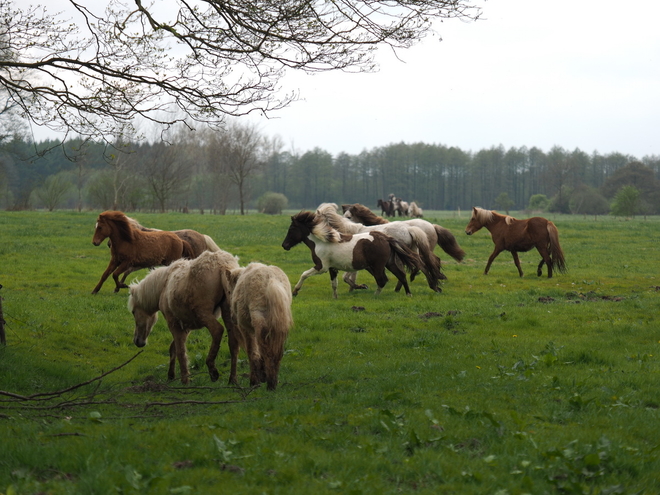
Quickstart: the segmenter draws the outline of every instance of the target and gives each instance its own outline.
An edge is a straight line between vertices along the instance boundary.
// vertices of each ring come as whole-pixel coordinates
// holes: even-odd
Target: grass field
[[[413,298],[394,292],[394,276],[378,298],[372,276],[362,271],[357,278],[370,289],[350,293],[341,281],[338,300],[333,300],[328,274],[308,279],[293,303],[295,326],[288,341],[277,392],[248,388],[246,354],[241,354],[239,388],[227,386],[229,355],[225,337],[219,358],[220,381],[211,383],[204,362],[210,339],[206,330],[192,332],[187,347],[194,379],[187,388],[166,378],[170,334],[161,318],[142,352],[132,344],[133,320],[126,307],[127,290],[115,294],[110,279],[94,297],[90,294],[109,260],[109,248],[90,243],[97,212],[0,212],[0,281],[8,345],[0,348],[0,494],[169,494],[398,494],[660,494],[660,328],[659,217],[620,219],[549,216],[557,225],[570,271],[549,279],[536,277],[537,252],[520,254],[525,277],[519,278],[509,253],[500,254],[486,277],[482,272],[493,245],[486,230],[469,237],[462,233],[469,218],[449,212],[426,212],[426,218],[453,231],[468,257],[459,265],[437,248],[447,279],[440,294],[432,293],[421,276],[411,286]],[[287,252],[281,248],[290,216],[223,216],[168,214],[132,214],[144,225],[168,230],[191,228],[212,236],[220,247],[240,257],[241,265],[256,260],[283,268],[293,285],[312,264],[308,249],[301,245]]]

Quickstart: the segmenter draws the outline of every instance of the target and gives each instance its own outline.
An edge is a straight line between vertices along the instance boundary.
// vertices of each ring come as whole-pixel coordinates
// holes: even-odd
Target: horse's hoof
[[[369,287],[365,284],[358,284],[360,285],[356,285],[355,288],[357,290],[367,290],[368,288]]]
[[[214,370],[209,372],[211,381],[214,382],[216,382],[219,378],[220,374],[219,373],[217,370]]]

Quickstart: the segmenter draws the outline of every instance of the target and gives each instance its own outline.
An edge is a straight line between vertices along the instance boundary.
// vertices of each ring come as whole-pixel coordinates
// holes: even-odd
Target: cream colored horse
[[[292,298],[291,285],[287,276],[280,268],[254,262],[245,267],[222,271],[223,285],[230,293],[232,319],[240,346],[246,350],[250,365],[250,385],[255,386],[266,381],[268,390],[276,390],[280,365],[284,350],[284,345],[289,332],[294,323],[291,310]]]
[[[178,358],[182,383],[187,384],[190,379],[186,349],[186,340],[191,330],[206,327],[212,336],[212,342],[206,361],[211,380],[216,381],[219,376],[215,363],[224,330],[218,319],[221,315],[227,329],[232,362],[229,383],[236,383],[236,356],[238,352],[238,343],[232,330],[233,326],[230,315],[230,303],[228,293],[221,280],[221,272],[239,267],[237,258],[226,252],[221,250],[216,252],[206,251],[193,260],[179,260],[166,267],[160,267],[150,272],[142,281],[129,285],[128,307],[135,319],[134,342],[137,347],[145,347],[149,335],[158,318],[158,311],[161,311],[166,320],[173,339],[170,349],[170,357],[168,377],[172,381],[175,377],[175,362]]]

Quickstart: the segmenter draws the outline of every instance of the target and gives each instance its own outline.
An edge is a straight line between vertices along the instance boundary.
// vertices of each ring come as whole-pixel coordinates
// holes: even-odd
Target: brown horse
[[[400,221],[406,225],[420,227],[427,236],[431,250],[437,245],[446,253],[459,262],[465,257],[465,253],[458,243],[453,233],[446,228],[419,218],[404,220]],[[348,205],[346,204],[342,205],[344,216],[353,222],[360,223],[367,226],[378,225],[389,223],[389,221],[375,214],[367,207],[358,203]]]
[[[146,268],[169,264],[173,261],[183,257],[188,258],[192,257],[192,250],[189,243],[180,239],[176,234],[168,231],[142,231],[133,227],[131,223],[124,213],[117,211],[107,211],[100,214],[96,222],[95,231],[92,241],[97,247],[105,238],[110,238],[111,244],[111,261],[91,294],[96,294],[111,273],[116,285],[114,292],[118,292],[120,288],[127,288],[129,287],[119,280],[119,276],[128,270]]]
[[[487,275],[493,261],[502,251],[506,250],[511,252],[521,278],[523,274],[517,252],[526,252],[536,247],[542,259],[537,268],[537,275],[541,277],[543,264],[547,264],[548,278],[552,277],[553,269],[558,269],[561,273],[565,273],[567,269],[563,252],[559,243],[558,231],[553,222],[541,217],[534,217],[523,220],[519,220],[507,215],[502,215],[497,212],[474,207],[471,219],[467,226],[465,231],[467,235],[471,235],[484,227],[491,233],[495,248],[488,260],[484,273]]]
[[[381,208],[382,214],[384,214],[387,216],[394,216],[394,210],[392,202],[387,200],[378,199],[377,206]]]
[[[171,231],[175,234],[183,241],[187,241],[191,248],[191,254],[188,258],[192,259],[197,258],[200,254],[206,250],[216,252],[220,249],[210,236],[203,234],[191,229],[182,229],[184,230]],[[153,232],[160,231],[159,229],[149,228],[143,226],[136,220],[130,217],[126,217],[136,229],[146,232]],[[120,283],[125,283],[127,277],[132,273],[143,268],[132,267],[125,271],[121,279]],[[108,240],[108,247],[111,247],[112,242]]]

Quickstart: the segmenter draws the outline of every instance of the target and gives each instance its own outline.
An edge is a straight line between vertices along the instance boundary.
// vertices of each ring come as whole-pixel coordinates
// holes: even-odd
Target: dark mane
[[[100,218],[106,219],[113,222],[117,227],[120,235],[123,240],[130,242],[133,240],[133,229],[130,221],[127,216],[123,213],[119,211],[108,211],[101,213]]]
[[[309,211],[302,211],[297,214],[291,217],[292,221],[302,224],[309,228],[310,232],[313,228],[313,227],[319,223],[319,219],[317,217],[315,212]]]

